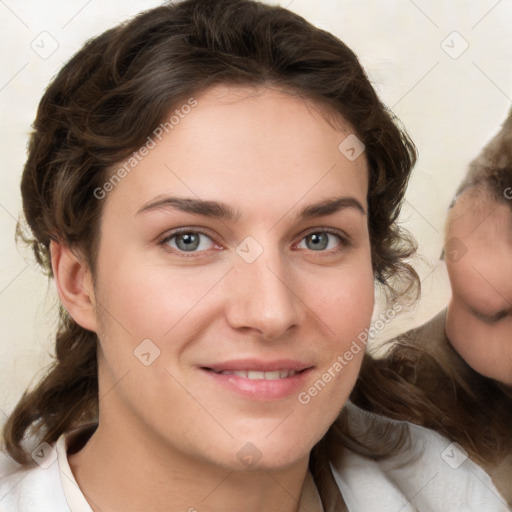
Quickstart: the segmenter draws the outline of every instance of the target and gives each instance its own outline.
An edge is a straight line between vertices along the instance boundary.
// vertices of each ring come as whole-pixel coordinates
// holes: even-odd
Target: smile
[[[227,370],[217,371],[214,373],[225,375],[234,375],[240,377],[246,378],[252,380],[275,380],[282,379],[294,376],[298,372],[294,370],[281,369],[283,370],[270,371],[242,370]]]
[[[314,368],[311,364],[288,360],[268,362],[253,360],[239,360],[204,366],[200,368],[212,384],[229,393],[233,393],[244,399],[255,401],[272,401],[286,399],[297,394],[307,383]]]

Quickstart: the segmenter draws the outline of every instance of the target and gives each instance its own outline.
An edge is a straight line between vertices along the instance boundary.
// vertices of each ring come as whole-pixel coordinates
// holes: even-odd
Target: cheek
[[[339,339],[345,344],[349,338],[355,337],[369,326],[374,306],[374,276],[369,259],[367,265],[362,262],[358,265],[349,269],[345,269],[331,280],[326,282],[324,293],[312,298],[312,304],[316,304],[317,312],[331,328]]]
[[[323,398],[319,400],[334,405],[339,408],[344,404],[357,378],[364,353],[374,306],[374,284],[373,273],[369,260],[367,264],[362,264],[358,269],[353,268],[348,272],[340,273],[337,279],[333,279],[322,295],[311,297],[311,303],[315,304],[315,312],[323,325],[327,327],[326,336],[322,341],[321,364],[319,379],[309,389],[304,390],[310,397],[316,396],[316,392],[322,390]]]
[[[172,268],[162,265],[150,265],[143,262],[123,259],[108,274],[104,273],[102,292],[102,300],[111,317],[135,339],[153,338],[160,339],[169,333],[176,325],[189,318],[209,293],[222,278],[226,271],[223,265],[187,268]]]

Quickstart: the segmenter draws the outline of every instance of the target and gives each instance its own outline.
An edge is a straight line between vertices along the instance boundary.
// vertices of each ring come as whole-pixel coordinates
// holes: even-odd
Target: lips
[[[246,399],[264,401],[284,399],[298,392],[304,385],[314,366],[310,363],[291,359],[268,361],[252,359],[232,360],[200,367],[203,372],[214,382],[230,392],[236,393]]]

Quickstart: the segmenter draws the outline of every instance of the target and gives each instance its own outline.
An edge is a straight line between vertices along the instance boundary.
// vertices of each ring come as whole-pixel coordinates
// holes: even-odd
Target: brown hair
[[[379,100],[354,53],[335,36],[317,28],[290,11],[248,0],[186,0],[149,10],[89,41],[62,69],[47,89],[39,105],[21,185],[25,216],[33,234],[32,246],[38,261],[51,276],[49,245],[52,238],[81,251],[94,274],[102,202],[95,198],[94,191],[104,183],[114,164],[121,162],[142,145],[148,136],[181,101],[216,83],[275,86],[318,102],[350,123],[365,146],[365,153],[369,166],[369,225],[374,273],[392,297],[395,292],[390,280],[396,276],[402,283],[417,284],[417,275],[405,261],[414,251],[411,241],[395,224],[416,154],[414,146],[395,118]],[[19,463],[31,462],[21,442],[28,429],[40,435],[44,441],[53,442],[64,432],[97,414],[96,334],[82,329],[61,309],[61,322],[56,341],[56,360],[49,373],[36,388],[23,396],[5,426],[4,433],[7,450]]]
[[[372,359],[369,355],[365,356],[359,378],[351,396],[354,402],[365,409],[399,420],[405,420],[431,428],[463,446],[476,460],[493,464],[512,452],[512,387],[484,376],[473,370],[451,346],[443,327],[443,339],[439,345],[430,341],[424,346],[416,340],[417,330],[411,331],[390,342],[388,353],[382,359]],[[459,186],[452,207],[462,195],[472,194],[471,198],[479,202],[482,197],[500,203],[506,203],[512,210],[512,109],[501,129],[470,164],[466,175]]]

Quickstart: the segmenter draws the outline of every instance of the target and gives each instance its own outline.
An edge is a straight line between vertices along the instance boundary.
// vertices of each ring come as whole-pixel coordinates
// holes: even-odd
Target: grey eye
[[[177,247],[181,250],[187,251],[192,250],[196,250],[199,245],[200,241],[199,235],[194,233],[186,233],[176,236],[176,243]]]
[[[180,251],[187,252],[193,252],[199,250],[206,250],[212,246],[212,240],[208,236],[202,233],[190,231],[191,232],[184,232],[172,235],[166,243],[171,247]]]
[[[312,233],[304,237],[300,244],[305,243],[306,249],[312,250],[317,252],[335,248],[341,239],[341,237],[332,233],[319,231],[319,232]]]

